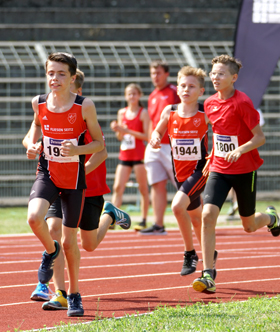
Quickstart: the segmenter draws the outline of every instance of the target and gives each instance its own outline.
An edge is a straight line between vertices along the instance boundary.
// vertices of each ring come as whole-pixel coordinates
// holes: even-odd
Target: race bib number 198
[[[64,163],[75,162],[79,162],[79,155],[69,156],[66,157],[62,155],[60,150],[62,141],[64,141],[64,139],[56,139],[44,136],[44,147],[45,159],[48,160],[56,162]],[[70,141],[71,141],[73,145],[78,146],[77,139],[66,139]]]
[[[232,136],[220,135],[215,133],[213,134],[214,138],[214,155],[219,157],[223,157],[224,158],[228,152],[230,152],[234,150],[238,147],[238,140],[237,136]]]

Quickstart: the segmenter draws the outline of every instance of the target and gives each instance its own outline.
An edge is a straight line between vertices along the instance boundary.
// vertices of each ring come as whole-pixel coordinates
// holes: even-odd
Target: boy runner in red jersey
[[[65,53],[53,53],[48,58],[46,65],[47,81],[52,93],[33,98],[32,103],[34,111],[34,119],[30,132],[30,143],[27,150],[28,158],[33,159],[37,149],[36,142],[41,135],[41,127],[43,134],[43,141],[37,171],[37,176],[31,191],[28,209],[28,221],[33,231],[45,247],[42,262],[38,271],[38,278],[41,283],[46,283],[52,278],[54,261],[58,256],[60,247],[57,241],[53,241],[44,218],[51,203],[61,194],[63,218],[62,235],[62,243],[67,263],[69,281],[68,316],[81,316],[84,312],[78,286],[78,278],[80,255],[77,243],[77,231],[81,218],[83,207],[86,186],[84,162],[86,154],[96,153],[104,149],[103,137],[97,120],[95,106],[91,100],[72,93],[70,87],[75,80],[77,61],[72,55]],[[87,129],[93,141],[85,145],[85,133]]]
[[[198,98],[204,94],[204,79],[206,75],[203,70],[186,66],[181,69],[178,73],[177,85],[178,96],[180,97],[181,103],[174,105],[169,105],[163,110],[160,120],[152,134],[150,145],[154,148],[160,148],[162,139],[167,129],[171,150],[174,175],[178,190],[172,202],[172,209],[177,220],[185,244],[184,261],[181,273],[182,276],[191,274],[195,272],[198,259],[196,252],[193,245],[192,230],[192,224],[198,240],[201,244],[201,216],[202,208],[200,196],[204,188],[207,178],[203,176],[202,171],[206,163],[206,158],[208,154],[208,119],[203,110],[203,105],[198,103]]]
[[[107,157],[107,151],[104,145],[104,149],[92,155],[87,155],[85,166],[87,189],[85,195],[85,200],[82,218],[79,227],[82,247],[88,251],[94,251],[99,244],[104,238],[109,227],[114,221],[124,229],[130,228],[130,219],[128,215],[108,202],[105,202],[105,209],[100,219],[104,202],[103,195],[109,193],[110,190],[106,183],[106,166],[105,161]],[[32,292],[31,299],[37,301],[48,301],[43,304],[42,308],[45,310],[66,310],[68,306],[67,299],[67,294],[65,290],[64,266],[65,266],[63,253],[61,251],[55,261],[54,267],[53,280],[55,288],[55,293],[51,300],[49,297],[49,290],[48,285],[39,283],[34,291]],[[52,238],[61,244],[62,230],[62,217],[61,200],[59,196],[50,207],[45,218],[47,222]],[[77,68],[75,82],[70,85],[71,92],[82,95],[82,88],[84,81],[84,73]],[[31,134],[28,132],[23,141],[23,145],[27,148]],[[92,140],[87,130],[84,138],[86,143]],[[115,216],[110,216],[112,212]],[[118,217],[123,215],[123,219]],[[104,142],[105,145],[105,140],[103,136]]]
[[[212,60],[212,70],[210,75],[216,94],[208,98],[204,104],[205,112],[209,119],[213,129],[213,149],[210,162],[210,175],[205,188],[202,218],[202,250],[204,270],[201,277],[194,280],[193,287],[197,292],[214,293],[216,289],[213,271],[213,256],[215,248],[215,226],[221,208],[230,190],[233,186],[237,196],[240,217],[245,231],[249,233],[267,225],[273,236],[280,236],[280,223],[279,218],[274,207],[269,206],[265,213],[255,213],[257,169],[262,165],[263,161],[259,156],[257,148],[265,143],[265,138],[259,123],[259,113],[254,109],[253,104],[249,97],[244,93],[235,89],[234,84],[238,77],[239,70],[242,66],[239,60],[227,55],[221,55]]]

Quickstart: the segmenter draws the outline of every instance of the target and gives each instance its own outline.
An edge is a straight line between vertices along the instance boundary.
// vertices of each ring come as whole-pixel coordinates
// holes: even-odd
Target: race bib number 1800
[[[223,157],[224,158],[228,152],[230,152],[234,150],[238,147],[238,140],[237,136],[232,136],[220,135],[215,133],[213,134],[214,138],[214,155],[219,157]]]
[[[64,139],[56,139],[44,136],[44,147],[45,159],[48,160],[56,162],[64,163],[75,162],[79,162],[79,155],[69,156],[66,157],[62,155],[60,150],[62,141],[64,141]],[[70,141],[71,141],[73,145],[77,146],[78,144],[77,139],[66,139]]]

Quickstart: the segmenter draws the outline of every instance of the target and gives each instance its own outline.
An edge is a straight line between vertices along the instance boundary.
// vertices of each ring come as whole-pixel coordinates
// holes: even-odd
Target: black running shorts
[[[236,193],[240,216],[247,217],[252,216],[255,212],[256,196],[257,171],[252,172],[243,174],[224,174],[215,172],[211,172],[207,181],[204,193],[204,204],[212,204],[217,206],[221,209],[226,199],[231,188],[233,188]]]
[[[85,197],[84,207],[82,217],[79,226],[82,230],[86,230],[90,231],[99,228],[99,222],[104,203],[104,199],[102,195],[101,196]],[[52,205],[51,205],[45,218],[46,219],[53,217],[62,219],[61,200],[59,196]]]
[[[176,182],[176,183],[178,190],[184,192],[189,198],[191,202],[187,209],[189,211],[193,210],[197,208],[201,205],[201,201],[200,194],[203,192],[207,178],[204,177],[201,170],[197,170],[187,179],[183,182]]]
[[[119,160],[119,164],[124,166],[133,167],[135,165],[143,164],[143,160],[127,161]]]

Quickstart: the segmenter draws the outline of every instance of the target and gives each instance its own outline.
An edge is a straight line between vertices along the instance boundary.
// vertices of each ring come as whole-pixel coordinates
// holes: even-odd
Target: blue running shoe
[[[36,288],[31,295],[30,299],[36,301],[49,301],[50,299],[50,291],[48,286],[48,282],[47,284],[43,284],[39,282]]]
[[[124,229],[129,229],[131,225],[131,220],[129,215],[124,211],[116,207],[112,204],[110,202],[106,201],[104,204],[104,210],[102,214],[109,214],[114,220],[113,225],[115,224],[118,225]]]
[[[69,317],[82,316],[84,315],[84,310],[83,308],[81,295],[78,293],[76,294],[71,294],[68,296],[67,297],[68,305],[68,309],[67,314]]]
[[[60,251],[60,247],[57,241],[54,240],[54,245],[55,243],[56,250],[55,254],[51,255],[44,251],[42,257],[42,261],[40,266],[38,270],[38,280],[43,284],[45,284],[50,281],[53,275],[53,268],[54,262],[58,255]]]

